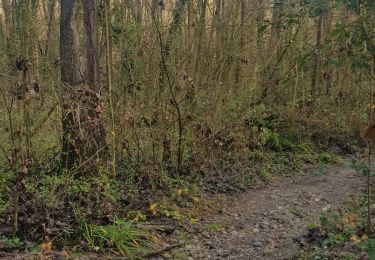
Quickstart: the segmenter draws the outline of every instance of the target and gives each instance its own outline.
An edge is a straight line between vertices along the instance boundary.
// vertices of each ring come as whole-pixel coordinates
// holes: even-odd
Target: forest
[[[320,259],[375,259],[375,222],[371,146],[375,138],[375,0],[0,0],[0,257],[6,259]]]

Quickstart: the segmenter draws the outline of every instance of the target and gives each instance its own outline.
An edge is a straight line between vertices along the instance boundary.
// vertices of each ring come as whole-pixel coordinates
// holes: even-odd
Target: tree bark
[[[136,4],[135,9],[136,9],[135,13],[135,16],[137,24],[142,25],[143,17],[143,5],[142,0],[134,0],[136,1],[135,6]]]
[[[322,27],[322,16],[318,16],[317,27],[316,42],[314,62],[312,75],[311,86],[311,96],[314,97],[317,95],[318,91],[317,92],[317,87],[319,79],[319,72],[318,72],[320,60],[321,43]]]
[[[97,58],[97,48],[95,27],[96,19],[96,1],[88,0],[61,0],[60,44],[61,66],[61,79],[63,84],[62,105],[62,126],[63,130],[62,145],[62,160],[63,166],[67,169],[79,168],[83,172],[95,170],[99,159],[106,160],[107,149],[105,143],[105,133],[102,120],[104,111],[103,104],[99,91],[99,83],[98,74],[99,68]]]
[[[246,0],[239,0],[240,16],[240,32],[239,47],[240,53],[242,53],[242,49],[244,45],[245,31],[245,20],[246,4]],[[236,85],[238,85],[240,81],[241,75],[241,57],[237,57],[235,73],[235,81]]]
[[[195,72],[198,82],[200,82],[200,75],[199,77],[200,71],[200,64],[202,59],[201,54],[202,52],[204,39],[206,26],[206,18],[207,0],[199,0],[199,22],[197,36],[197,47],[195,63]]]
[[[13,8],[11,0],[2,0],[3,7],[5,19],[5,31],[7,43],[7,51],[9,56],[13,56],[11,54],[13,50],[12,41],[13,41],[14,29],[13,18],[14,20],[13,13]],[[11,58],[13,57],[8,57]]]
[[[56,2],[53,0],[48,2],[48,21],[47,34],[45,46],[44,55],[46,57],[48,57],[49,53],[49,49],[51,40],[51,35],[53,27],[54,15]]]

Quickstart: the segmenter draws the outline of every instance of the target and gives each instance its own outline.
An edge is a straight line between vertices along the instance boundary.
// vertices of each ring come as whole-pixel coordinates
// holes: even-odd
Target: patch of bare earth
[[[306,233],[308,224],[319,223],[320,214],[335,210],[344,202],[352,196],[360,193],[365,187],[365,180],[348,166],[333,166],[323,170],[308,171],[297,176],[289,177],[280,177],[272,182],[268,187],[260,190],[253,190],[228,198],[218,213],[206,216],[196,229],[186,245],[175,252],[171,252],[170,257],[176,259],[291,259],[295,259],[299,249],[297,238]],[[175,234],[177,238],[179,234]]]

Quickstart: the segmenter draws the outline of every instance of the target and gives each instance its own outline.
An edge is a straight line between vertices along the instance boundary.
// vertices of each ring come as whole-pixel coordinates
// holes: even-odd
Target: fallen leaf
[[[193,195],[192,200],[196,203],[198,203],[200,200],[198,197],[194,196]]]
[[[198,221],[198,219],[194,218],[190,218],[189,220],[189,224],[192,225],[196,224]]]
[[[150,205],[149,208],[150,212],[154,215],[156,215],[157,211],[157,204],[154,203]]]
[[[52,251],[52,241],[47,242],[43,243],[40,246],[41,250],[46,253],[51,253]]]
[[[358,236],[354,235],[352,237],[351,235],[350,241],[351,241],[355,244],[357,244],[361,242],[361,240]]]
[[[64,250],[60,252],[56,252],[56,256],[61,257],[68,257],[69,255],[69,253],[65,250]]]
[[[164,240],[157,236],[152,236],[151,238],[154,244],[160,245],[164,245],[167,244]]]

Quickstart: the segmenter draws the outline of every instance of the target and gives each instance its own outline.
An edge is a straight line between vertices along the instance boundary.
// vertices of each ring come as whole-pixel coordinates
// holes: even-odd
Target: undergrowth
[[[320,224],[311,223],[308,227],[308,233],[301,239],[301,248],[300,259],[371,259],[375,259],[375,239],[373,231],[366,230],[367,220],[367,199],[364,195],[354,198],[346,203],[340,210],[320,216]]]
[[[129,158],[118,161],[116,176],[111,175],[106,166],[99,166],[96,174],[81,176],[61,169],[58,156],[53,152],[38,163],[22,181],[17,188],[21,192],[18,212],[19,226],[16,237],[12,237],[11,227],[14,210],[13,198],[17,190],[12,189],[17,181],[17,174],[11,169],[3,166],[0,178],[0,213],[1,225],[8,228],[1,240],[6,241],[6,250],[11,251],[16,247],[28,251],[38,250],[38,245],[52,240],[54,248],[62,248],[67,245],[77,251],[109,252],[133,256],[145,254],[149,248],[153,248],[155,235],[152,231],[143,228],[139,223],[158,221],[168,219],[182,228],[198,223],[201,212],[209,207],[210,201],[204,198],[207,194],[232,192],[266,184],[277,174],[285,175],[303,168],[308,165],[340,163],[340,154],[347,154],[346,148],[328,138],[323,134],[317,139],[317,133],[303,135],[298,128],[293,127],[294,122],[278,116],[260,107],[261,113],[245,120],[231,129],[224,129],[208,139],[200,148],[185,151],[182,174],[178,177],[174,174],[172,167],[156,165],[146,157],[139,156],[136,160]],[[27,241],[34,241],[31,246]],[[349,132],[345,138],[351,137]]]

